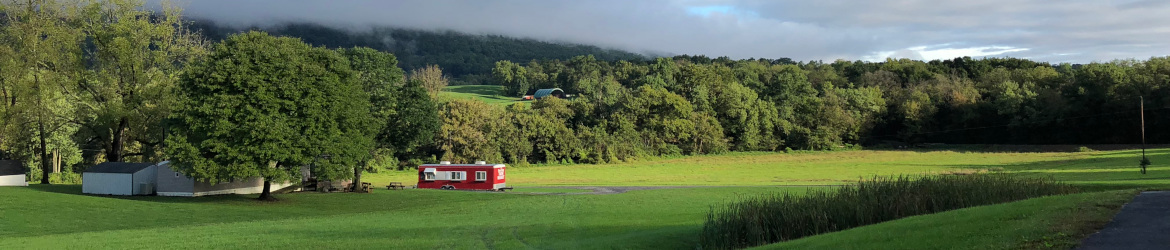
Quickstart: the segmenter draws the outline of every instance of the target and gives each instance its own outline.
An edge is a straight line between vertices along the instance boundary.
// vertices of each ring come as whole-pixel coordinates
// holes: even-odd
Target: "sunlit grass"
[[[0,249],[137,248],[161,249],[270,248],[318,248],[403,249],[505,249],[528,248],[552,249],[591,248],[691,248],[698,244],[696,236],[709,205],[729,202],[737,197],[776,192],[805,192],[806,188],[712,188],[647,190],[607,195],[540,195],[458,191],[420,190],[377,190],[372,194],[330,194],[308,193],[279,195],[282,201],[274,203],[255,202],[244,196],[229,196],[194,198],[164,197],[137,197],[126,199],[114,197],[80,195],[78,186],[0,188],[0,235]],[[533,188],[528,191],[555,191]]]
[[[327,247],[423,249],[432,248],[479,249],[491,246],[498,249],[535,248],[543,249],[612,248],[695,249],[704,218],[712,206],[775,192],[806,192],[806,187],[750,187],[746,186],[846,184],[877,176],[935,174],[1003,173],[1025,177],[1054,178],[1088,190],[1170,187],[1170,149],[1149,150],[1154,165],[1146,176],[1137,171],[1138,150],[1115,151],[1032,153],[992,152],[941,149],[937,150],[875,150],[785,153],[751,152],[707,156],[659,157],[617,164],[578,165],[509,166],[508,184],[518,188],[509,193],[421,190],[384,190],[390,180],[415,185],[417,171],[386,171],[366,174],[362,179],[382,187],[373,194],[284,194],[278,203],[264,203],[251,200],[255,195],[190,198],[172,197],[113,197],[81,195],[79,186],[0,187],[0,249],[53,248],[283,248]],[[1052,222],[1083,215],[1070,209],[1086,204],[1081,200],[1127,200],[1132,194],[1110,193],[1042,198],[1042,202],[1016,206],[1017,202],[986,212],[950,211],[942,218],[917,216],[783,243],[785,247],[832,249],[864,248],[870,244],[884,248],[1002,248],[1023,242],[1046,243],[1038,237],[1049,236]],[[607,195],[542,195],[525,193],[556,193],[588,191],[554,186],[594,186],[741,186],[737,187],[647,190]],[[1095,211],[1092,218],[1109,217],[1109,212]],[[901,238],[922,243],[901,243]],[[947,230],[920,230],[924,228],[943,228]],[[811,187],[820,190],[835,187]]]
[[[474,99],[482,101],[489,104],[504,105],[524,102],[518,97],[513,97],[500,95],[503,89],[503,86],[491,85],[462,85],[460,86],[450,86],[445,88],[440,94],[440,101],[452,99]]]
[[[646,160],[615,164],[592,164],[537,166],[509,166],[508,184],[513,185],[544,186],[574,186],[595,185],[640,186],[682,185],[693,186],[758,186],[781,185],[836,185],[856,182],[861,179],[879,176],[986,172],[1008,173],[1036,177],[1050,177],[1076,184],[1129,183],[1170,185],[1170,168],[1160,164],[1170,164],[1170,149],[1155,149],[1148,152],[1155,165],[1144,176],[1137,169],[1138,150],[1112,151],[1032,153],[962,151],[942,150],[924,151],[903,150],[869,150],[826,152],[778,153],[756,152]],[[370,175],[370,179],[377,183],[396,181],[406,183],[417,183],[417,171],[390,171]]]

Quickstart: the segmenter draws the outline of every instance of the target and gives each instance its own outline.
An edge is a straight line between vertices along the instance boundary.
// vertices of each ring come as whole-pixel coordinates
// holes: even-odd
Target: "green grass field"
[[[307,193],[281,195],[282,202],[260,203],[243,196],[226,196],[197,198],[157,197],[118,198],[80,195],[78,186],[37,186],[30,188],[0,188],[0,219],[0,249],[51,248],[200,248],[334,248],[425,249],[434,248],[479,249],[490,247],[502,249],[529,248],[553,249],[576,248],[687,248],[698,243],[695,236],[711,203],[728,202],[739,196],[785,191],[802,192],[806,188],[716,188],[648,190],[609,195],[538,195],[426,190],[378,190],[371,194],[327,194]]]
[[[440,94],[440,98],[453,99],[474,99],[482,101],[489,104],[501,105],[505,105],[524,102],[518,97],[512,97],[499,95],[503,91],[503,86],[491,85],[463,85],[459,86],[450,86],[445,88]]]
[[[1121,189],[1132,190],[1049,197],[914,217],[781,243],[768,247],[841,249],[883,246],[890,248],[1038,248],[1076,244],[1076,231],[1110,217],[1115,210],[1108,209],[1131,198],[1135,188],[1170,188],[1170,168],[1160,167],[1170,162],[1170,149],[1149,150],[1154,166],[1146,176],[1137,172],[1138,150],[1067,153],[1018,153],[953,150],[804,152],[792,153],[746,153],[645,160],[621,164],[597,165],[520,166],[509,168],[508,183],[519,188],[510,193],[422,190],[378,190],[371,194],[336,194],[302,193],[277,195],[281,202],[269,203],[250,200],[255,195],[189,198],[167,197],[112,197],[81,195],[79,186],[0,187],[0,249],[58,248],[377,248],[514,249],[521,248],[560,249],[631,248],[692,249],[697,246],[697,235],[710,208],[748,196],[776,192],[803,192],[813,187],[774,187],[778,185],[812,185],[843,184],[878,175],[1002,172],[1030,176],[1049,176],[1093,189]],[[615,194],[553,195],[584,190],[554,187],[591,185],[636,186],[736,186],[647,190]],[[413,185],[417,177],[414,171],[389,171],[364,176],[379,186],[394,180]],[[949,230],[921,230],[925,228],[945,228]],[[1070,230],[1061,224],[1078,225]]]
[[[695,186],[763,186],[786,185],[831,185],[848,183],[879,175],[898,175],[991,172],[1001,172],[1042,177],[1048,176],[1075,184],[1141,187],[1157,186],[1170,188],[1170,167],[1164,164],[1170,163],[1170,149],[1154,149],[1147,152],[1154,164],[1146,175],[1141,175],[1137,168],[1140,150],[1037,153],[991,152],[952,150],[919,150],[915,151],[879,150],[840,151],[836,152],[761,153],[732,153],[724,155],[684,157],[673,159],[649,160],[618,164],[588,165],[520,166],[508,168],[508,184],[516,186],[578,186],[601,185],[624,186],[655,186],[672,185]],[[417,181],[417,171],[385,171],[365,176],[376,184],[394,181],[413,183]]]

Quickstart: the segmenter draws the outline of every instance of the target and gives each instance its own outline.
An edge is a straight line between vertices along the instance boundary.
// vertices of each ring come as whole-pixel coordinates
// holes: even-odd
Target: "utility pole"
[[[1139,96],[1139,101],[1141,102],[1139,106],[1141,110],[1140,109],[1141,124],[1142,158],[1140,162],[1141,172],[1144,175],[1147,171],[1147,167],[1151,164],[1146,155],[1145,148],[1146,148],[1144,122],[1144,97]]]

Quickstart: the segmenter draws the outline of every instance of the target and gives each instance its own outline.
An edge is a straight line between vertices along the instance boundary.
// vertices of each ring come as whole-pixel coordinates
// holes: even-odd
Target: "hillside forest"
[[[271,32],[215,33],[227,29],[185,21],[176,7],[159,12],[143,10],[141,1],[113,0],[109,1],[45,1],[36,6],[4,2],[0,34],[0,158],[18,159],[31,165],[30,174],[48,182],[52,173],[77,172],[102,161],[176,161],[188,175],[210,180],[258,176],[273,179],[294,179],[293,167],[307,164],[320,165],[338,178],[353,173],[403,168],[444,160],[456,162],[486,161],[519,164],[624,162],[644,157],[722,153],[732,151],[837,150],[873,145],[913,145],[924,143],[1068,144],[1141,143],[1139,107],[1144,99],[1147,142],[1158,143],[1170,140],[1165,115],[1170,101],[1170,56],[1077,64],[1054,64],[1016,58],[961,58],[927,61],[892,59],[881,61],[796,62],[789,59],[735,59],[700,56],[646,57],[626,52],[502,37],[393,29],[346,35],[329,33],[342,31],[310,25],[282,26]],[[574,97],[493,106],[473,99],[442,99],[437,94],[441,87],[456,82],[503,85],[503,95],[517,98],[538,88],[561,88]]]

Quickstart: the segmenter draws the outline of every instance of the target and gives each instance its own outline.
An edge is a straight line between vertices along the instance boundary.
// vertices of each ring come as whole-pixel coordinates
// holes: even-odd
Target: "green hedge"
[[[700,238],[702,249],[729,249],[756,246],[830,232],[912,216],[968,207],[1008,202],[1042,196],[1064,194],[1076,192],[1072,186],[1048,179],[1032,178],[1022,178],[1001,174],[978,174],[974,175],[950,175],[879,177],[833,190],[813,190],[805,194],[784,193],[753,197],[721,207],[715,207],[709,213]]]

